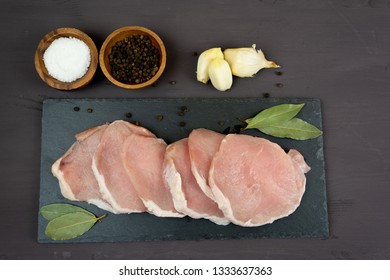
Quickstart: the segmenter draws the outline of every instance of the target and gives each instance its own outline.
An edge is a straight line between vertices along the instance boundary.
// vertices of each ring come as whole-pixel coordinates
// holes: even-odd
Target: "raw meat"
[[[136,134],[131,134],[125,141],[123,144],[121,153],[124,166],[129,178],[141,199],[146,207],[148,212],[160,217],[183,217],[184,215],[176,211],[172,199],[170,192],[165,186],[163,180],[163,162],[167,144],[161,139],[153,137],[147,137]]]
[[[188,143],[189,151],[191,162],[191,166],[193,174],[197,182],[204,193],[210,198],[214,200],[214,196],[209,185],[208,178],[209,171],[212,159],[215,154],[218,150],[221,142],[225,135],[204,128],[200,128],[192,131],[188,138]]]
[[[288,153],[288,154],[296,164],[294,165],[297,167],[304,173],[305,173],[309,172],[311,168],[310,167],[305,161],[304,158],[300,152],[294,149],[290,149]]]
[[[164,162],[164,180],[171,193],[176,210],[195,219],[203,218],[208,219],[217,224],[224,225],[229,223],[216,203],[204,194],[200,188],[192,173],[188,148],[188,139],[184,138],[169,145],[166,150]]]
[[[289,215],[294,212],[299,205],[305,191],[306,179],[305,175],[310,169],[299,151],[292,149],[287,153],[278,145],[263,138],[236,134],[225,135],[205,129],[195,129],[188,137],[168,145],[162,140],[146,129],[121,120],[89,129],[76,135],[76,141],[63,156],[53,164],[52,171],[59,181],[61,192],[65,198],[78,201],[86,201],[113,213],[129,213],[146,211],[160,217],[181,217],[187,215],[193,218],[205,218],[223,226],[231,222],[238,225],[250,227],[264,225]]]
[[[125,121],[120,120],[112,123],[107,127],[102,136],[98,147],[93,158],[92,169],[99,185],[100,191],[104,199],[109,202],[117,213],[124,213],[143,212],[147,210],[142,201],[139,197],[126,172],[122,161],[121,160],[121,146],[128,136],[135,133],[141,135],[149,137],[155,137],[155,135],[146,129],[135,125]]]
[[[306,177],[304,173],[311,169],[304,161],[298,151],[293,150],[287,155],[279,145],[262,138],[245,135],[230,134],[223,139],[219,149],[213,159],[209,174],[209,182],[216,201],[226,217],[235,224],[243,226],[259,226],[264,224],[271,223],[277,219],[290,215],[299,205],[305,190]]]
[[[68,150],[67,152],[52,165],[52,173],[58,179],[62,195],[69,200],[78,201],[85,201],[108,211],[115,212],[107,201],[103,199],[102,195],[100,194],[98,182],[96,180],[91,167],[92,165],[92,159],[101,137],[108,125],[105,124],[100,126],[89,129],[80,133],[75,136],[77,140]]]

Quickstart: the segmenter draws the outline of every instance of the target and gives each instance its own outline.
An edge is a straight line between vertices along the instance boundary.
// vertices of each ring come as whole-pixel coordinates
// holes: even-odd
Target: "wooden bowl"
[[[52,31],[43,37],[38,46],[35,53],[35,66],[36,70],[43,81],[50,86],[57,89],[62,90],[74,90],[86,86],[92,79],[96,71],[98,63],[98,52],[96,47],[92,39],[88,35],[81,31],[77,29],[73,28],[59,28]],[[52,42],[61,37],[73,37],[81,40],[89,47],[90,51],[91,59],[89,67],[85,75],[82,77],[72,82],[63,82],[56,79],[51,76],[46,68],[43,60],[43,56],[45,52]]]
[[[151,85],[157,81],[162,74],[165,68],[166,64],[166,50],[164,45],[162,41],[158,35],[152,31],[144,27],[138,26],[125,26],[114,31],[106,38],[100,50],[99,57],[99,61],[102,71],[107,78],[109,80],[114,84],[119,87],[127,89],[140,89]],[[111,71],[111,67],[109,63],[109,55],[113,46],[119,41],[120,41],[132,35],[145,35],[149,37],[151,41],[153,46],[159,51],[160,55],[159,68],[156,74],[150,79],[145,82],[136,84],[137,83],[124,83],[117,80],[112,76]]]

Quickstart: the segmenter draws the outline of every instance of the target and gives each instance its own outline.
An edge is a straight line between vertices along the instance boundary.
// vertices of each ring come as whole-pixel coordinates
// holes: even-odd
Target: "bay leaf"
[[[322,135],[322,131],[318,129],[318,128],[307,122],[298,118],[293,118],[293,119],[283,122],[273,124],[269,126],[265,127],[257,128],[262,132],[272,136],[284,138],[289,138],[297,140],[305,140],[315,138]]]
[[[74,212],[84,212],[89,214],[94,217],[95,217],[95,215],[88,211],[80,207],[71,204],[63,203],[52,203],[54,204],[49,204],[42,207],[41,206],[40,212],[43,217],[49,221],[54,219],[65,214],[71,213]]]
[[[49,222],[46,228],[45,233],[48,237],[54,240],[66,240],[74,238],[80,236],[89,230],[98,220],[99,220],[106,216],[104,215],[98,218],[85,212],[71,212],[73,213],[68,213],[55,218]]]
[[[280,104],[282,105],[277,105],[264,110],[263,110],[254,117],[244,121],[247,123],[246,129],[255,128],[260,128],[269,126],[273,124],[282,122],[287,121],[291,119],[296,116],[305,104]]]

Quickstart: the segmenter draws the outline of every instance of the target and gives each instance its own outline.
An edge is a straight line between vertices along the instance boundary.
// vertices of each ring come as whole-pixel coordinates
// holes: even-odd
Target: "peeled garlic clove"
[[[208,70],[208,74],[210,78],[212,84],[217,90],[221,91],[225,91],[231,88],[233,81],[232,73],[229,65],[228,62],[223,59],[218,57],[219,58],[215,58],[209,63]]]
[[[255,74],[260,70],[264,68],[277,68],[281,67],[273,61],[268,61],[261,50],[256,50],[256,46],[254,43],[251,48],[237,48],[227,49],[223,52],[225,60],[229,63],[233,75],[240,77],[251,77]]]
[[[216,58],[224,58],[221,48],[211,48],[201,53],[201,54],[198,59],[197,68],[197,80],[203,83],[207,83],[209,80],[208,68],[210,61]]]

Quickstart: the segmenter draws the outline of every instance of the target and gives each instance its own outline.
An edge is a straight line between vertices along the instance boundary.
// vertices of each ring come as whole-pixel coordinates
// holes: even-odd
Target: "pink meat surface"
[[[216,203],[203,193],[191,171],[191,165],[188,148],[188,139],[184,138],[169,145],[166,150],[164,162],[164,176],[167,187],[171,192],[175,208],[180,212],[196,219],[203,218],[208,219],[217,224],[224,225],[229,223]]]
[[[304,162],[302,155],[294,149],[287,155],[279,145],[262,138],[245,135],[229,134],[222,140],[219,150],[215,155],[210,168],[209,179],[212,191],[219,207],[230,221],[241,226],[258,226],[270,223],[280,218],[285,217],[294,212],[299,205],[305,190],[306,178],[304,174],[311,168]]]
[[[135,125],[125,121],[120,120],[112,123],[107,127],[102,136],[98,147],[93,158],[92,168],[99,185],[100,191],[105,199],[109,202],[117,213],[133,213],[146,211],[146,208],[135,189],[127,174],[121,159],[121,147],[126,138],[132,134],[137,134],[149,137],[155,137],[155,135],[146,129]]]
[[[85,201],[108,211],[114,212],[111,206],[102,196],[99,190],[99,186],[92,170],[92,159],[95,152],[100,141],[101,137],[108,125],[105,124],[97,127],[91,128],[80,133],[75,136],[77,141],[69,148],[67,152],[52,165],[52,173],[58,179],[62,195],[69,200],[78,201]]]
[[[163,161],[167,145],[162,139],[151,137],[147,137],[135,134],[131,134],[123,143],[122,148],[121,157],[125,167],[126,172],[138,194],[146,207],[148,212],[160,217],[183,217],[184,215],[180,213],[175,209],[170,191],[165,186],[163,179]]]
[[[213,157],[218,150],[221,142],[225,135],[204,128],[200,128],[192,131],[189,136],[188,141],[189,152],[191,161],[191,166],[193,174],[197,182],[204,193],[210,198],[214,200],[214,196],[209,185],[208,178],[209,171]]]

